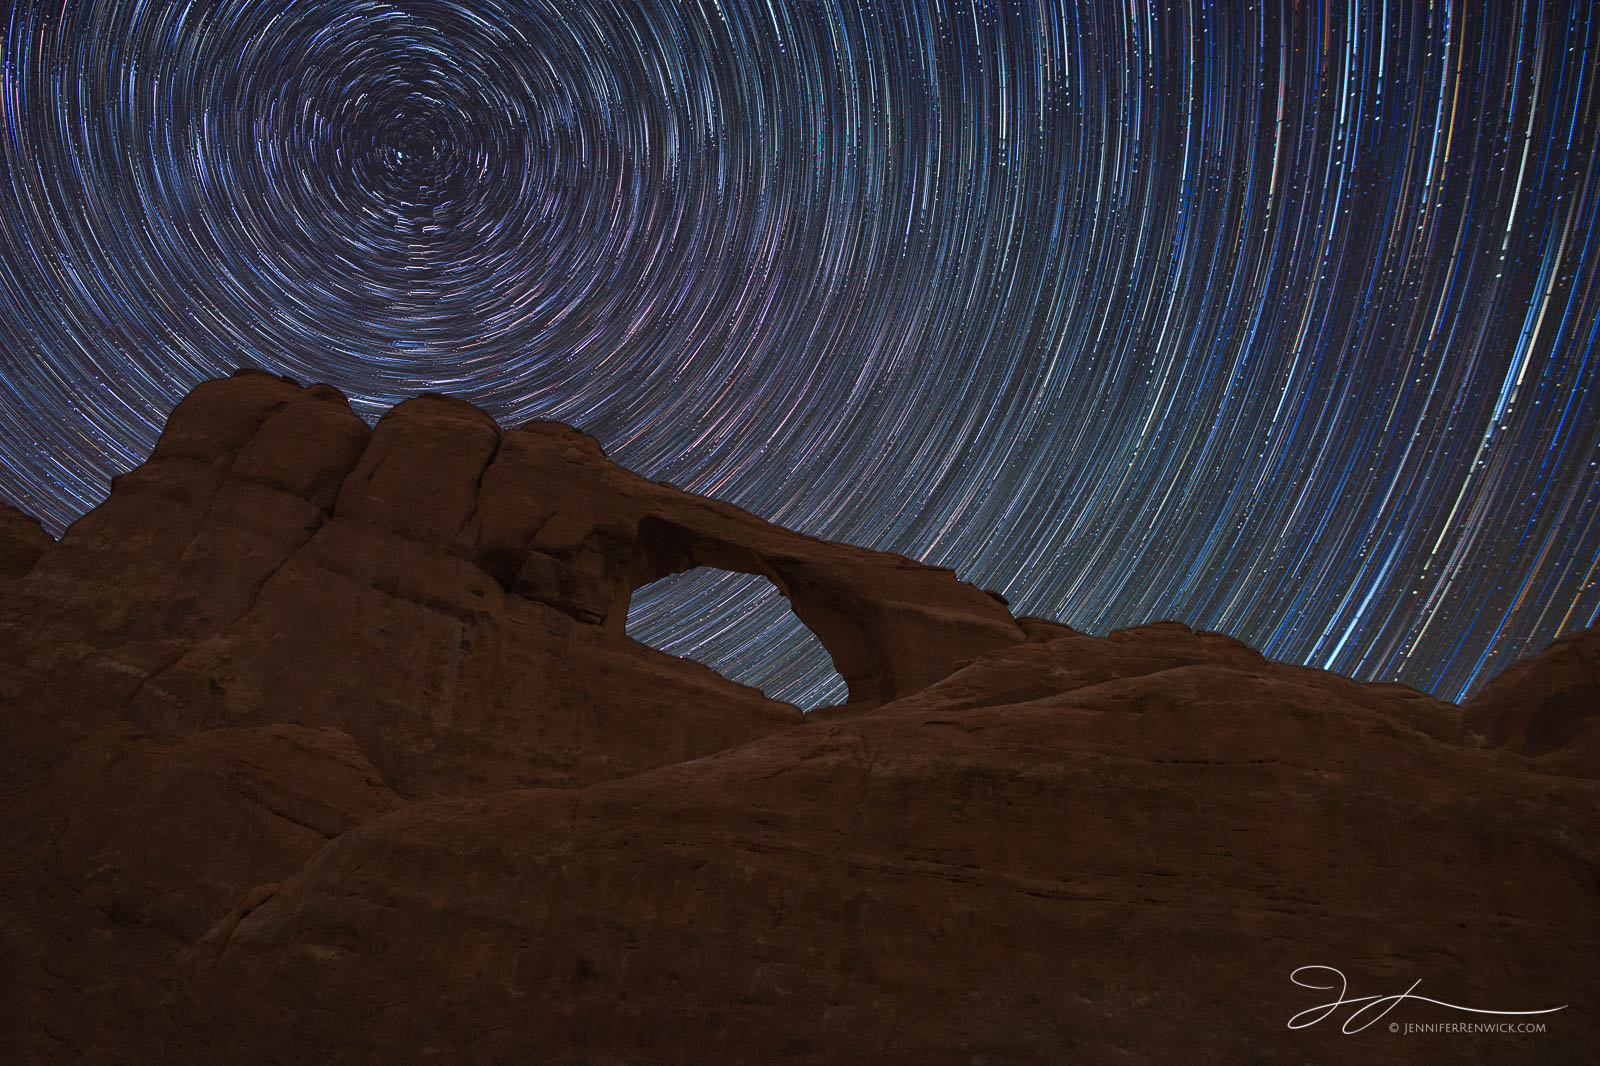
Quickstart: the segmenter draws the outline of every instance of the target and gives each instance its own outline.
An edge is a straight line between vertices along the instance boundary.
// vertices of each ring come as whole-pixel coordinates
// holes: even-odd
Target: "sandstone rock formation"
[[[0,1062],[941,1062],[1596,1062],[1600,864],[1593,630],[1517,666],[1463,709],[1413,691],[1271,662],[1237,641],[1167,622],[1094,638],[1045,619],[1013,619],[999,598],[905,559],[808,538],[616,468],[583,433],[543,422],[503,432],[480,410],[437,396],[402,403],[369,432],[336,391],[252,373],[202,386],[175,411],[153,456],[52,546],[9,515],[0,526],[0,848]],[[785,593],[850,684],[850,703],[809,715],[625,637],[628,597],[651,580],[699,564],[763,575]],[[1412,1000],[1360,1033],[1339,1032],[1355,1006],[1303,1029],[1288,1020],[1333,996],[1292,984],[1290,972],[1314,964],[1343,970],[1352,996],[1414,994],[1490,1010],[1565,1009],[1536,1018],[1544,1033],[1389,1033],[1387,1024],[1482,1020]]]
[[[60,757],[90,729],[126,719],[165,739],[208,728],[289,722],[348,730],[395,785],[412,794],[470,794],[494,788],[580,784],[704,754],[800,721],[795,709],[628,641],[622,632],[632,591],[672,571],[707,564],[769,576],[829,650],[855,701],[868,706],[917,690],[984,651],[1024,639],[1001,604],[942,570],[781,530],[731,506],[655,484],[611,465],[592,438],[563,426],[540,422],[501,434],[486,414],[458,401],[430,395],[397,406],[370,433],[336,390],[247,373],[200,387],[175,410],[149,462],[117,481],[107,503],[76,523],[11,593],[0,624],[10,626],[19,673],[11,688],[32,702],[17,725],[28,737],[0,759],[0,783],[21,784]]]
[[[52,540],[35,519],[7,506],[0,505],[0,579],[20,576],[30,570],[40,555],[51,546]]]
[[[1551,756],[1547,761],[1575,774],[1593,773],[1600,764],[1600,630],[1590,629],[1567,635],[1535,658],[1515,664],[1487,684],[1466,706],[1466,723],[1475,741],[1494,746],[1506,745],[1529,756]]]

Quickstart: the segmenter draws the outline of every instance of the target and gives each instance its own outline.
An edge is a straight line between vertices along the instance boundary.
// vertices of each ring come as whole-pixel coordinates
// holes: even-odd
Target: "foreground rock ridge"
[[[474,406],[436,395],[402,402],[369,430],[336,390],[246,371],[199,387],[173,413],[152,456],[57,542],[17,511],[0,509],[0,991],[0,1062],[672,1063],[1594,1062],[1600,1025],[1600,630],[1580,631],[1507,671],[1466,706],[1267,660],[1238,641],[1166,622],[1092,638],[1052,621],[1012,617],[1003,601],[936,567],[790,532],[733,507],[627,473],[582,432],[550,422],[503,430]],[[625,636],[629,597],[660,576],[702,565],[766,576],[823,643],[849,688],[849,703],[809,715]],[[1486,1017],[1410,1000],[1358,1032],[1347,1004],[1311,1025],[1289,1020],[1337,996],[1290,980],[1306,965],[1341,970],[1351,997],[1413,994],[1486,1010],[1564,1009],[1528,1019],[1544,1031],[1390,1033],[1388,1024],[1481,1022]]]

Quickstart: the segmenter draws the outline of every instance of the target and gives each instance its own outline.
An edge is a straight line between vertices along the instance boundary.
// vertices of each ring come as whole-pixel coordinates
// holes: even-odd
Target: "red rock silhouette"
[[[0,847],[0,1059],[22,1062],[953,1062],[1595,1062],[1600,923],[1594,630],[1514,667],[1463,709],[1414,692],[1273,662],[1235,640],[1166,622],[1094,638],[1045,619],[1012,619],[1002,601],[935,567],[800,535],[617,468],[582,432],[546,422],[504,431],[470,405],[431,395],[400,404],[369,432],[335,390],[249,373],[201,386],[176,409],[152,457],[54,544],[15,511],[0,515]],[[809,716],[623,634],[629,596],[653,579],[699,564],[767,576],[831,653],[852,700]],[[1311,964],[1342,969],[1353,996],[1415,994],[1492,1011],[1563,1006],[1538,1033],[1388,1033],[1386,1024],[1484,1020],[1408,1001],[1370,1030],[1339,1032],[1353,1008],[1305,1029],[1287,1022],[1328,997],[1289,980]]]

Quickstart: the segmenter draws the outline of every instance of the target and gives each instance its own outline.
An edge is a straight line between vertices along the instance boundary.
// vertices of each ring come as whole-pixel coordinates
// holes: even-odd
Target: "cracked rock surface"
[[[249,372],[201,386],[175,410],[153,455],[55,544],[24,515],[0,515],[0,1062],[671,1063],[1594,1062],[1600,1023],[1600,632],[1581,631],[1509,670],[1466,706],[1271,661],[1236,640],[1166,622],[1094,637],[1042,618],[1013,619],[1001,601],[937,567],[803,536],[617,468],[584,433],[548,422],[504,430],[471,405],[432,395],[401,403],[369,431],[336,390]],[[829,650],[851,700],[809,715],[624,635],[629,596],[653,580],[700,564],[767,576]],[[1362,1033],[1340,1033],[1351,1006],[1305,1029],[1287,1021],[1333,995],[1293,985],[1290,972],[1314,964],[1342,970],[1351,996],[1415,994],[1488,1010],[1546,1009],[1545,1032],[1389,1034],[1387,1023],[1479,1020],[1411,1001]]]

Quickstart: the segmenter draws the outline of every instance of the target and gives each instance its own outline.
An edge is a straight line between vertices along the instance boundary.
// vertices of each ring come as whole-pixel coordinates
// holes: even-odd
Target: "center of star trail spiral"
[[[0,60],[0,369],[0,495],[60,530],[148,453],[168,410],[191,386],[245,364],[340,387],[366,417],[423,390],[478,402],[505,424],[552,417],[589,429],[625,467],[734,502],[790,527],[950,566],[1030,612],[1096,631],[1169,616],[1238,636],[1274,655],[1367,678],[1399,679],[1450,698],[1600,612],[1600,248],[1600,39],[1590,3],[906,3],[772,2],[98,0],[10,6]],[[808,705],[843,694],[821,654],[759,578],[687,576],[636,596],[629,632]]]

